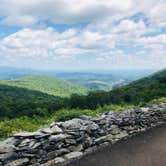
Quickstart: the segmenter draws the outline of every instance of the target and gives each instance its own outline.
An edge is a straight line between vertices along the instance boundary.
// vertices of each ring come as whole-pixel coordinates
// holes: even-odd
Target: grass
[[[124,105],[106,105],[102,107],[99,106],[96,110],[91,110],[85,109],[87,110],[73,109],[69,110],[65,109],[62,109],[53,113],[52,115],[44,117],[40,117],[34,116],[33,118],[25,117],[26,116],[23,117],[11,119],[2,119],[0,122],[0,139],[2,140],[13,135],[13,134],[24,131],[32,132],[44,127],[48,126],[51,123],[57,121],[62,121],[69,120],[73,118],[76,118],[82,115],[92,116],[93,117],[99,114],[112,111],[116,111],[119,112],[136,107],[138,107],[138,106],[132,105],[122,104]],[[141,103],[139,106],[149,106],[147,105],[156,104],[162,102],[166,102],[166,97],[162,97],[164,98],[161,98],[153,100],[145,105]]]

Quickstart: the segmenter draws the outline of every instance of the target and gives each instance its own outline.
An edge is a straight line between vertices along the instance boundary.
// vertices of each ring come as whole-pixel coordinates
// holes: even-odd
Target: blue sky
[[[69,0],[30,0],[26,1],[18,0],[1,0],[0,7],[0,66],[9,66],[39,69],[70,70],[100,70],[123,69],[144,69],[146,68],[161,69],[166,67],[166,16],[165,14],[166,4],[165,0],[148,0],[144,1],[136,0],[109,0]]]

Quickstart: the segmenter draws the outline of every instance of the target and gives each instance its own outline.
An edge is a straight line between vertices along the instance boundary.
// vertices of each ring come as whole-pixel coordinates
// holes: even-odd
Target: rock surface
[[[118,141],[136,134],[137,133],[145,131],[166,121],[166,103],[161,103],[150,107],[138,108],[125,111],[121,113],[111,112],[100,115],[94,118],[85,116],[64,122],[56,122],[52,123],[49,127],[42,129],[36,132],[27,132],[19,133],[10,138],[5,141],[0,143],[0,165],[10,166],[22,166],[31,165],[36,166],[41,165],[45,166],[58,165],[62,166],[71,161],[93,152],[98,148],[104,146],[115,143]]]

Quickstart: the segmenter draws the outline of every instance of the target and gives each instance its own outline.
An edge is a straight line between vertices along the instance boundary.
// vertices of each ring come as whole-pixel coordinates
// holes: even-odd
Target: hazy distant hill
[[[36,75],[32,76],[27,76],[16,79],[8,80],[0,80],[0,84],[12,86],[26,88],[32,90],[40,91],[41,92],[56,96],[66,97],[69,96],[74,93],[79,94],[86,94],[87,91],[86,88],[85,88],[78,86],[72,84],[66,81],[51,77],[47,76],[39,76]]]
[[[148,75],[152,73],[154,71],[150,70],[114,70],[116,71],[104,72],[99,72],[91,73],[93,72],[88,72],[82,73],[84,72],[79,72],[57,73],[56,76],[57,77],[65,80],[75,84],[83,86],[89,89],[94,91],[97,90],[104,90],[108,91],[113,89],[113,88],[125,85],[135,80]]]
[[[74,72],[63,72],[51,70],[36,70],[20,68],[8,67],[0,67],[0,79],[14,79],[19,78],[30,75],[44,75],[48,76],[62,79],[78,86],[82,86],[89,90],[95,91],[96,90],[104,90],[108,91],[113,89],[111,88],[122,86],[142,77],[146,76],[155,71],[153,70],[114,70],[105,72],[103,71],[96,71],[78,72],[80,71]]]

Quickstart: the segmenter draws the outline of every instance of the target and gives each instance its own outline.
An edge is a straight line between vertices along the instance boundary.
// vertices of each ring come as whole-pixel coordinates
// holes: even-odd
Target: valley
[[[88,91],[86,88],[74,85],[65,81],[46,76],[28,76],[20,78],[9,80],[0,80],[0,97],[1,101],[0,110],[0,136],[2,139],[7,137],[19,131],[34,131],[44,125],[47,125],[54,121],[63,121],[78,117],[82,115],[95,116],[98,114],[112,110],[117,111],[121,111],[125,110],[129,108],[134,108],[138,106],[143,106],[149,104],[161,102],[165,102],[166,92],[166,68],[160,71],[146,77],[137,80],[124,86],[118,87],[110,91],[96,90],[98,91]]]

